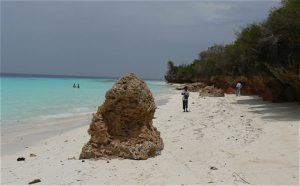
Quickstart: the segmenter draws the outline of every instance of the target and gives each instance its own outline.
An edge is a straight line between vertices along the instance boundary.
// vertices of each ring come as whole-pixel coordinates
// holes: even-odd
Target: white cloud
[[[236,5],[234,3],[230,2],[183,2],[179,3],[169,2],[160,7],[163,9],[159,11],[159,15],[153,15],[153,21],[159,22],[163,22],[165,24],[176,26],[199,25],[199,23],[218,23],[226,21],[227,17],[226,18],[227,13],[231,11]]]
[[[231,9],[235,7],[236,6],[232,3],[209,2],[204,2],[196,4],[193,7],[195,12],[198,13],[197,19],[198,18],[199,18],[207,22],[218,22],[222,20],[224,20],[226,13],[227,12],[231,10]]]

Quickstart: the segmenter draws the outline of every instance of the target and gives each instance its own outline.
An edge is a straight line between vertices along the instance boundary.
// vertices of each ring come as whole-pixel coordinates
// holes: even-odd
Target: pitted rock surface
[[[163,142],[158,131],[152,124],[152,119],[153,119],[156,107],[152,94],[144,81],[140,79],[133,73],[128,73],[116,82],[112,88],[106,93],[104,103],[99,107],[97,112],[93,116],[88,132],[91,136],[90,140],[83,147],[80,155],[80,159],[99,158],[115,158],[138,159],[146,159],[158,155],[163,148]]]
[[[214,86],[207,86],[205,87],[199,91],[199,95],[201,96],[208,97],[224,97],[225,95],[224,96],[224,91],[221,89],[219,89]]]

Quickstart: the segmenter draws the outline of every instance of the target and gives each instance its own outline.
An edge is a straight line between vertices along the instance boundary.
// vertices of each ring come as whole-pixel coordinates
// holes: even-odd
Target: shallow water
[[[43,124],[46,121],[53,121],[65,118],[92,113],[96,111],[97,107],[103,102],[106,91],[111,88],[117,79],[91,78],[49,77],[28,76],[24,77],[16,76],[0,76],[1,86],[1,127],[15,127],[19,125],[23,125],[35,123]],[[146,82],[155,97],[157,102],[164,102],[162,95],[167,92],[170,88],[164,81],[158,81],[146,80]],[[73,83],[80,84],[80,88],[73,88]]]

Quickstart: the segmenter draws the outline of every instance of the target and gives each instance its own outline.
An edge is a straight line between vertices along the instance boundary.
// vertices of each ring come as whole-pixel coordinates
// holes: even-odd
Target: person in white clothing
[[[238,82],[236,85],[236,96],[240,96],[241,92],[242,85],[241,82]]]

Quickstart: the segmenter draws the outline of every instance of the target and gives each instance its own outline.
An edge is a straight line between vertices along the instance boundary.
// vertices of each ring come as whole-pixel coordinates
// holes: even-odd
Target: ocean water
[[[43,123],[43,121],[47,121],[53,119],[58,119],[76,116],[95,112],[100,104],[101,105],[104,100],[106,91],[110,89],[117,79],[89,78],[49,77],[26,76],[22,77],[18,76],[0,76],[1,86],[1,127],[15,126],[22,125],[31,124],[35,122]],[[171,88],[164,81],[155,81],[145,80],[157,101],[164,94]],[[73,88],[73,83],[80,83],[80,88]]]

